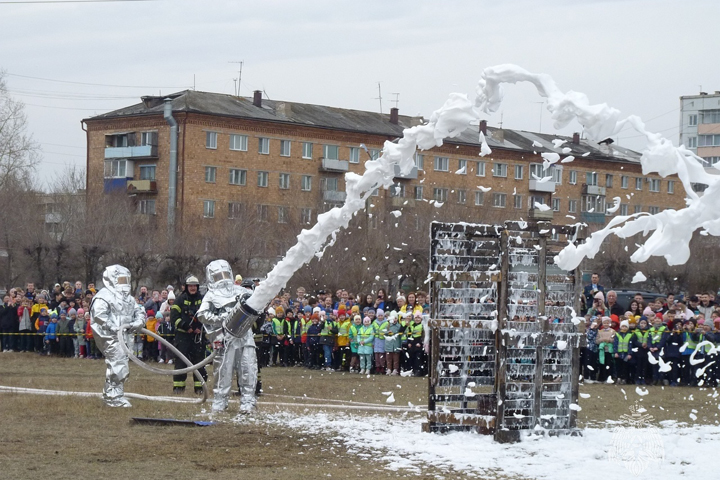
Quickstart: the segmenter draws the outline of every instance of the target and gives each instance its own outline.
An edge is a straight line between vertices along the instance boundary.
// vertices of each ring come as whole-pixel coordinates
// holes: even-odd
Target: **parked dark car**
[[[617,294],[617,302],[623,309],[627,310],[634,297],[636,293],[641,293],[646,304],[650,300],[654,301],[657,297],[665,297],[666,295],[661,293],[653,292],[649,292],[640,290],[626,289],[613,289]],[[609,288],[606,292],[610,290]]]

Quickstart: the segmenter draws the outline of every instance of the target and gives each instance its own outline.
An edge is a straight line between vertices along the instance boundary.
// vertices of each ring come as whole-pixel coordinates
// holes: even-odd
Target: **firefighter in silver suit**
[[[224,331],[223,324],[228,318],[231,311],[243,297],[252,294],[252,290],[234,284],[232,269],[226,260],[214,260],[206,268],[208,290],[197,313],[197,317],[203,324],[217,354],[213,362],[214,394],[212,412],[220,412],[227,409],[233,377],[233,373],[237,371],[241,394],[240,413],[250,413],[255,409],[256,403],[255,389],[257,380],[257,363],[253,333],[250,329],[240,338],[235,337]]]
[[[129,374],[128,357],[119,345],[118,333],[123,325],[130,324],[130,330],[126,331],[125,340],[127,345],[132,339],[131,333],[139,332],[146,324],[146,314],[144,308],[130,295],[131,287],[129,270],[121,265],[107,266],[103,274],[103,282],[105,286],[94,297],[90,306],[91,326],[96,344],[105,357],[106,367],[106,378],[103,395],[106,405],[113,407],[131,407],[130,403],[124,395],[124,383]]]

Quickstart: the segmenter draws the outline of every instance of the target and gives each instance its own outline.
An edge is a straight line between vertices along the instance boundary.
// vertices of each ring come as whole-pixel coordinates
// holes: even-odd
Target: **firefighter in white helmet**
[[[228,319],[233,308],[242,300],[252,294],[252,290],[233,283],[233,271],[226,260],[214,260],[206,268],[208,290],[196,315],[204,325],[216,354],[213,365],[214,389],[213,413],[227,410],[234,371],[237,371],[241,394],[240,413],[251,413],[255,408],[256,404],[257,360],[252,329],[248,330],[239,338],[224,331],[223,325]]]
[[[106,379],[103,394],[103,399],[108,406],[117,407],[131,407],[130,403],[124,395],[124,383],[129,374],[128,357],[119,345],[118,333],[124,325],[130,325],[130,332],[138,332],[145,326],[146,318],[145,310],[130,295],[131,287],[129,270],[120,265],[107,266],[103,274],[103,282],[105,286],[95,296],[90,305],[91,326],[96,344],[105,357],[106,367]],[[129,333],[126,337],[126,343],[131,342]]]

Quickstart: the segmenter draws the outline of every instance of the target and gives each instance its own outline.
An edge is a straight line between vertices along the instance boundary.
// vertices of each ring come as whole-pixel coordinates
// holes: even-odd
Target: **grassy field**
[[[133,409],[108,409],[96,398],[45,396],[0,393],[0,469],[4,478],[74,478],[79,475],[107,478],[196,478],[207,475],[217,478],[257,478],[289,480],[330,475],[342,478],[397,478],[398,474],[386,470],[376,462],[370,462],[325,438],[275,426],[263,421],[265,415],[281,410],[302,412],[306,408],[321,410],[323,404],[335,405],[339,402],[363,402],[386,405],[384,392],[393,391],[396,406],[427,405],[426,379],[377,376],[370,377],[305,370],[301,368],[269,368],[262,371],[264,390],[258,414],[237,424],[233,411],[222,418],[219,424],[206,428],[142,426],[131,424],[131,416],[207,420],[208,405],[185,404],[133,400]],[[581,386],[581,410],[578,417],[580,425],[599,425],[608,419],[617,421],[637,401],[658,421],[670,419],[691,423],[690,413],[697,415],[697,423],[715,423],[718,419],[717,395],[713,389],[647,387],[649,394],[639,395],[633,386],[595,385]],[[10,353],[0,355],[0,385],[7,386],[92,392],[100,392],[104,381],[104,361],[49,358],[31,354]],[[131,363],[131,377],[126,385],[128,391],[148,395],[169,395],[172,389],[172,378],[147,373]],[[418,478],[451,477],[453,472],[441,472],[429,467]],[[329,412],[344,414],[343,410],[327,408]],[[376,412],[380,415],[396,415],[388,412]],[[297,406],[277,405],[291,402]]]

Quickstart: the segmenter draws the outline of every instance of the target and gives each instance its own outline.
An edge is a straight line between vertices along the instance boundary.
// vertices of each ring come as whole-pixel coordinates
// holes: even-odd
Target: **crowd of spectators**
[[[594,274],[592,285],[585,287],[586,304],[589,308],[585,314],[586,321],[587,345],[582,351],[583,377],[586,382],[602,382],[622,384],[680,386],[717,386],[720,382],[720,369],[716,363],[717,351],[720,347],[720,306],[715,301],[715,293],[711,292],[688,296],[676,296],[671,293],[653,298],[645,298],[639,293],[635,294],[626,309],[618,304],[618,293],[612,290],[606,292]]]

